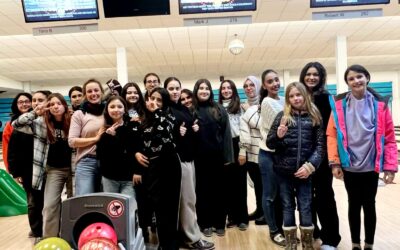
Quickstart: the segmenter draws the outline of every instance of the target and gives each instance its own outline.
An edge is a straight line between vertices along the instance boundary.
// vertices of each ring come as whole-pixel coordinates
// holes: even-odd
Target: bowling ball
[[[79,247],[79,250],[119,250],[119,247],[110,240],[103,238],[97,238],[90,240],[84,244],[83,243],[82,247]]]
[[[78,242],[78,249],[82,249],[80,248],[87,242],[93,239],[107,239],[111,241],[114,245],[117,245],[117,236],[115,230],[109,225],[105,223],[95,223],[91,224],[84,229],[81,233]]]
[[[51,237],[42,240],[35,245],[33,249],[36,250],[71,250],[71,248],[67,241],[64,240],[64,239],[56,237]]]

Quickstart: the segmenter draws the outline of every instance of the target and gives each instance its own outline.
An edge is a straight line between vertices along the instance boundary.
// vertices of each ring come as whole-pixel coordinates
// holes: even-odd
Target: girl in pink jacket
[[[376,221],[375,199],[378,185],[379,173],[384,171],[384,180],[387,184],[392,183],[397,171],[397,149],[392,118],[388,105],[389,97],[383,98],[372,89],[367,87],[370,80],[370,73],[362,65],[352,65],[345,72],[344,78],[351,91],[341,94],[330,100],[332,111],[327,130],[328,156],[333,175],[337,178],[343,178],[348,195],[349,207],[348,216],[350,227],[353,250],[361,250],[360,241],[360,229],[361,225],[360,216],[362,207],[364,214],[365,241],[364,250],[373,249]]]

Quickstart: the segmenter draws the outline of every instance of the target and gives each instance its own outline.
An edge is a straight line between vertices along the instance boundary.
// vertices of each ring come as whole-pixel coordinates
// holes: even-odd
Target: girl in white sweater
[[[282,233],[282,222],[283,224],[282,206],[279,194],[279,189],[275,174],[273,170],[273,151],[266,146],[266,140],[268,133],[276,115],[283,110],[284,102],[284,98],[277,95],[280,88],[280,80],[278,75],[273,69],[268,69],[263,72],[262,77],[262,86],[261,97],[262,101],[261,106],[261,130],[262,139],[260,142],[259,161],[263,190],[263,201],[262,199],[264,213],[269,226],[271,240],[276,244],[280,246],[285,246],[285,240]]]

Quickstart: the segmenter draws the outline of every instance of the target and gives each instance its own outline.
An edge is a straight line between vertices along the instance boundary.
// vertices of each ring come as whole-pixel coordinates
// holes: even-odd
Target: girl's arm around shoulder
[[[331,113],[327,127],[326,131],[327,141],[327,152],[328,156],[329,164],[332,167],[338,167],[341,165],[338,151],[338,147],[337,130],[334,120],[333,112],[331,112]]]
[[[279,138],[277,134],[278,128],[280,126],[281,120],[283,116],[283,110],[276,115],[276,116],[271,126],[267,137],[266,144],[268,148],[272,149],[276,149],[278,150],[284,147],[285,146],[283,140],[283,138]]]
[[[99,140],[101,136],[105,131],[105,127],[103,126],[100,127],[96,135],[92,137],[84,138],[80,137],[82,132],[84,115],[81,110],[76,110],[78,111],[75,111],[71,118],[71,120],[68,139],[69,146],[72,148],[77,148],[91,146],[97,143]]]
[[[239,146],[240,148],[239,155],[245,157],[246,157],[246,153],[250,148],[251,142],[251,138],[250,129],[249,120],[246,119],[246,112],[240,119],[240,134],[239,132],[240,138]]]
[[[314,168],[317,169],[325,156],[326,150],[325,136],[324,127],[322,123],[320,125],[316,125],[313,129],[313,140],[315,144],[315,146],[314,151],[308,159],[308,162],[311,163]]]
[[[222,129],[223,143],[223,144],[224,164],[227,165],[235,162],[234,156],[234,152],[232,138],[230,125],[227,112],[222,108],[222,114],[221,112],[222,118],[220,119],[224,119],[225,123],[225,127]]]
[[[15,120],[12,122],[12,126],[17,129],[28,125],[31,125],[33,122],[37,117],[37,116],[34,110],[31,111],[26,113],[25,113],[21,115]]]

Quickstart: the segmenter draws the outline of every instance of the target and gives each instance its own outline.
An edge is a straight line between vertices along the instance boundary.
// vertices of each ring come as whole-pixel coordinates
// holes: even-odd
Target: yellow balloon
[[[56,237],[52,237],[41,240],[40,242],[39,242],[34,246],[34,250],[71,250],[71,248],[67,241],[64,240],[64,239]]]

